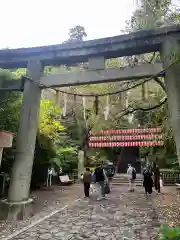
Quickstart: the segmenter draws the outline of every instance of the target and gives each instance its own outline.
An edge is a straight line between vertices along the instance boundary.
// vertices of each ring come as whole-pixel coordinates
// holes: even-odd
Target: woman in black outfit
[[[144,177],[143,186],[145,190],[146,195],[148,194],[146,193],[151,194],[152,194],[153,181],[152,178],[152,172],[150,167],[149,165],[144,169],[143,174]]]

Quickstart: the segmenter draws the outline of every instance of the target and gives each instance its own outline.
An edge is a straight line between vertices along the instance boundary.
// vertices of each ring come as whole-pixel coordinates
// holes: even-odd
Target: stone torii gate
[[[177,25],[151,30],[140,31],[124,35],[95,40],[87,41],[80,43],[76,43],[48,46],[7,50],[0,50],[0,68],[10,69],[15,68],[27,68],[27,74],[32,80],[26,80],[23,84],[20,80],[14,81],[8,81],[0,83],[0,90],[24,90],[23,95],[23,100],[21,109],[20,122],[17,140],[17,150],[13,168],[8,198],[7,203],[11,204],[16,202],[21,203],[28,200],[34,154],[35,145],[37,130],[38,115],[42,88],[55,87],[60,87],[76,85],[111,82],[134,79],[139,79],[152,76],[161,72],[165,67],[165,82],[167,90],[169,107],[173,132],[175,139],[178,157],[180,162],[180,132],[179,128],[180,122],[180,80],[179,82],[180,69],[179,62],[168,68],[172,62],[177,61],[177,57],[180,52],[180,47],[179,43],[180,37],[180,26]],[[145,64],[133,67],[110,69],[105,69],[105,59],[148,53],[160,51],[162,59],[162,63],[150,64]],[[79,63],[80,62],[89,62],[89,67],[87,71],[46,76],[43,75],[43,68],[48,65],[67,64]]]

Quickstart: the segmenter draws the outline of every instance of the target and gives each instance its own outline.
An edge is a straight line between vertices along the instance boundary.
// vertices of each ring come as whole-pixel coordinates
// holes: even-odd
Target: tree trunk
[[[23,96],[23,100],[21,108],[20,122],[17,140],[16,155],[12,170],[10,185],[8,196],[8,202],[20,202],[29,199],[29,192],[31,180],[32,171],[34,156],[34,152],[37,132],[37,128],[39,109],[41,95],[41,91],[37,83],[40,78],[43,68],[41,62],[38,60],[33,60],[28,63],[27,75],[33,79],[31,80],[26,80],[25,83]]]
[[[180,46],[178,42],[175,38],[171,37],[167,37],[164,42],[163,44],[161,53],[164,66],[168,70],[165,70],[165,84],[167,89],[168,103],[170,117],[170,121],[172,128],[173,135],[175,140],[177,153],[179,164],[180,166],[180,83],[179,79],[180,73],[180,65],[177,61],[180,57]],[[175,64],[171,65],[171,64],[175,62],[177,62]]]

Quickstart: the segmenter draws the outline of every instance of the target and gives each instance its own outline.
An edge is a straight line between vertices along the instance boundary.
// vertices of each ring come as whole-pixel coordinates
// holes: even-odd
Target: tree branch
[[[138,107],[140,108],[135,108],[131,106],[130,106],[126,109],[123,110],[121,114],[115,117],[115,121],[117,118],[119,119],[129,114],[131,114],[137,111],[142,111],[144,112],[151,111],[160,107],[166,103],[167,102],[167,98],[166,98],[158,104],[154,106],[148,108],[144,108]]]
[[[144,57],[144,61],[149,64],[151,64],[156,55],[156,52],[154,52],[150,60],[151,61],[147,61]]]
[[[167,93],[165,85],[158,77],[154,77],[153,80],[159,84],[161,86],[165,93]]]

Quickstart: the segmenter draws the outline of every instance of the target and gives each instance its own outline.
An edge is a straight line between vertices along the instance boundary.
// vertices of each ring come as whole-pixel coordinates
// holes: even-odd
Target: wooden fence
[[[161,170],[161,177],[163,181],[163,184],[167,186],[170,186],[175,184],[176,183],[180,183],[180,170],[169,170],[163,169],[165,170]],[[69,175],[70,177],[74,182],[74,183],[78,180],[78,176],[77,171],[73,171],[73,173]]]
[[[161,170],[161,177],[163,181],[164,185],[174,185],[176,183],[180,183],[180,171],[176,170]]]

